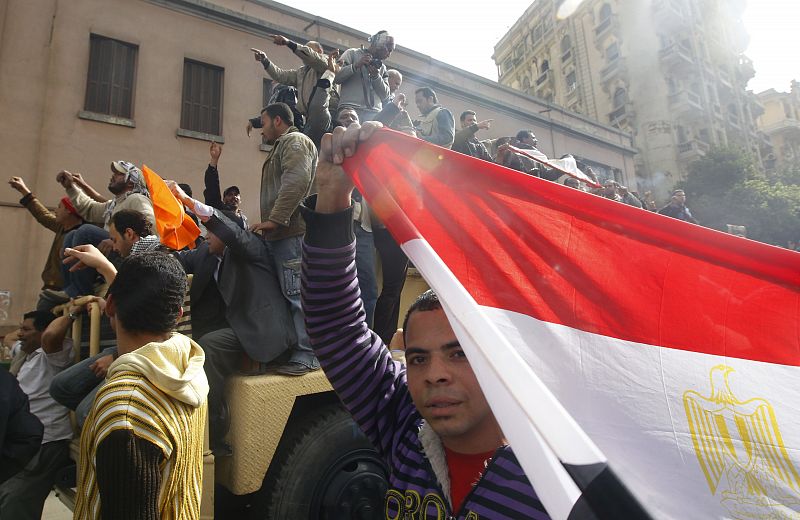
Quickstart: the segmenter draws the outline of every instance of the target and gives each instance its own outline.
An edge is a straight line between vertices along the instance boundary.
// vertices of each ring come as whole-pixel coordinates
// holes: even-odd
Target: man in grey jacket
[[[356,111],[361,122],[373,120],[382,109],[382,100],[386,99],[390,93],[387,70],[383,61],[388,59],[395,47],[394,40],[386,31],[380,31],[370,38],[370,45],[369,49],[359,48],[352,48],[345,51],[338,62],[341,67],[335,76],[334,82],[341,85],[339,109],[347,107],[352,108]]]
[[[253,49],[256,61],[262,63],[268,75],[274,80],[282,84],[297,87],[298,95],[296,108],[307,119],[303,132],[308,136],[318,145],[322,136],[329,128],[331,121],[329,106],[330,97],[329,92],[334,76],[333,72],[328,69],[328,61],[320,44],[314,41],[310,41],[305,45],[299,44],[281,35],[273,35],[273,43],[279,46],[286,46],[298,57],[303,61],[303,66],[296,69],[282,69],[276,66],[263,51]]]

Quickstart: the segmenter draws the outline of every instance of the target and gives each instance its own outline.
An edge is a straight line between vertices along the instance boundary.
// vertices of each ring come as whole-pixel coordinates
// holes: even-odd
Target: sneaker
[[[319,367],[309,367],[301,363],[297,362],[289,362],[284,365],[277,368],[275,372],[278,374],[289,376],[301,376],[313,371],[319,370]]]

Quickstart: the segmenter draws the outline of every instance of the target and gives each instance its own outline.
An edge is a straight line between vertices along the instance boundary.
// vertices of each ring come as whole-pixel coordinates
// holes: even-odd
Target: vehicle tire
[[[383,518],[385,497],[388,486],[388,470],[372,445],[353,421],[349,413],[339,403],[312,410],[308,416],[292,427],[281,443],[265,478],[257,508],[260,518],[276,520],[365,520]]]

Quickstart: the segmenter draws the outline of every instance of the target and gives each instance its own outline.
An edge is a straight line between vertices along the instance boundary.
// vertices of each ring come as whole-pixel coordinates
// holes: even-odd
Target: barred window
[[[223,81],[224,69],[219,67],[192,60],[184,59],[184,71],[181,118],[181,129],[216,135],[222,135],[222,113]]]
[[[133,99],[138,46],[128,43],[94,34],[90,35],[90,54],[84,110],[91,112],[126,118],[132,118],[133,110]]]

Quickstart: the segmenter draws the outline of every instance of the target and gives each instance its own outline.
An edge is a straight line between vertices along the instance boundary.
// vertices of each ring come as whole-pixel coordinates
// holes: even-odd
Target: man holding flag
[[[800,512],[800,422],[795,418],[799,395],[794,390],[800,364],[800,255],[647,212],[433,146],[395,132],[351,127],[326,138],[323,158],[341,165],[436,293],[442,308],[497,423],[530,483],[548,515],[556,519],[603,518],[796,518]],[[345,404],[385,454],[396,475],[415,461],[408,454],[422,453],[436,466],[424,437],[427,423],[451,451],[465,453],[449,436],[467,431],[440,428],[466,425],[464,390],[465,372],[424,381],[447,388],[432,405],[412,384],[415,367],[400,375],[371,350],[372,338],[355,324],[349,296],[326,305],[327,298],[349,294],[346,238],[328,230],[325,243],[317,233],[306,241],[306,299],[309,323],[323,366]],[[406,327],[410,361],[439,375],[436,345],[454,347],[424,318],[431,313],[413,311]],[[463,503],[463,518],[508,518],[507,510],[478,508],[475,497],[505,498],[513,485],[484,494],[502,447]],[[404,507],[429,517],[434,498],[424,501],[427,480],[397,480],[391,482],[404,493],[388,495],[387,512],[398,511],[397,498],[405,497]],[[335,196],[322,198],[310,222],[346,206],[347,183],[320,183]],[[418,410],[405,417],[396,402],[395,387],[409,393]],[[321,161],[320,178],[331,178],[328,162]],[[446,454],[451,482],[459,471]],[[558,169],[583,181],[584,174],[571,168]],[[387,423],[397,431],[390,438],[382,437]],[[412,447],[404,447],[401,440],[410,436]]]
[[[308,226],[304,242],[303,283],[303,306],[310,338],[318,360],[345,405],[392,470],[386,506],[387,518],[446,518],[473,519],[550,518],[504,437],[436,295],[425,292],[409,310],[405,325],[407,367],[393,360],[380,337],[368,329],[359,293],[355,265],[355,238],[353,234],[351,197],[353,185],[340,166],[346,147],[353,152],[360,131],[357,123],[347,131],[348,143],[343,145],[344,128],[324,137],[316,177],[319,194],[302,209]],[[367,125],[361,132],[364,139],[376,128]]]

